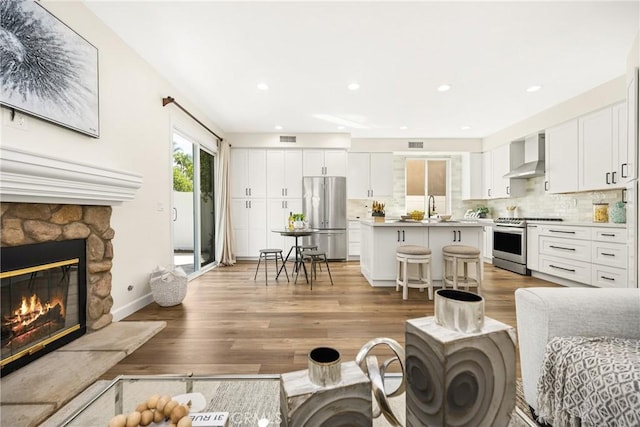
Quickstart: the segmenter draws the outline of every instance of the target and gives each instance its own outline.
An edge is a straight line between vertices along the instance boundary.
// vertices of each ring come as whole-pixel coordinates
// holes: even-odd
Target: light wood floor
[[[409,319],[433,315],[433,302],[427,300],[427,293],[411,289],[408,300],[403,302],[401,292],[396,293],[395,288],[372,288],[361,275],[359,262],[339,262],[330,264],[335,285],[331,288],[326,271],[320,272],[312,291],[301,277],[296,286],[282,277],[276,284],[271,273],[269,285],[265,286],[263,268],[254,282],[255,262],[240,262],[234,266],[217,268],[190,282],[187,296],[182,305],[164,308],[153,303],[124,320],[166,320],[168,326],[144,345],[105,374],[101,379],[110,379],[121,374],[238,374],[279,373],[305,369],[308,350],[318,346],[330,346],[339,350],[343,361],[353,360],[358,350],[369,340],[376,337],[390,337],[404,345],[404,322]],[[485,264],[485,278],[483,290],[486,315],[515,327],[514,290],[521,287],[558,286],[542,280],[519,275]]]

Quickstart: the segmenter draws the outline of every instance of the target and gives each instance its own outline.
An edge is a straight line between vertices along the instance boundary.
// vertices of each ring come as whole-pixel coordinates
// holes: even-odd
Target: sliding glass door
[[[215,262],[215,218],[214,171],[215,159],[214,155],[181,133],[173,132],[173,200],[172,213],[174,264],[181,267],[190,275],[194,274]]]

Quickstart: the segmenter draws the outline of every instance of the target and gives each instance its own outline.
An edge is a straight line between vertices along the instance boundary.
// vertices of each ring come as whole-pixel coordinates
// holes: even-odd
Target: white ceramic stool
[[[443,287],[451,286],[454,289],[458,289],[458,285],[463,285],[468,291],[470,287],[476,287],[479,295],[481,291],[482,271],[481,273],[482,263],[479,249],[471,246],[463,245],[447,245],[442,248],[443,254]],[[472,263],[476,263],[476,273],[475,277],[469,277],[468,272],[468,266]],[[463,265],[463,276],[458,275],[458,267],[461,262]]]
[[[433,287],[431,277],[431,250],[426,247],[415,245],[404,245],[397,248],[396,254],[397,264],[396,287],[396,291],[399,291],[399,286],[403,286],[403,300],[408,299],[408,288],[417,288],[421,290],[428,287],[428,296],[430,300],[433,299]],[[418,277],[409,279],[408,270],[408,264],[418,264]]]

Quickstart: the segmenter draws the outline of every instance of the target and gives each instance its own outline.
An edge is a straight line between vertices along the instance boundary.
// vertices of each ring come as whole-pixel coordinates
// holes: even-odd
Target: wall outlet
[[[28,128],[28,118],[25,114],[12,110],[7,108],[4,115],[4,123],[9,127],[26,131]]]

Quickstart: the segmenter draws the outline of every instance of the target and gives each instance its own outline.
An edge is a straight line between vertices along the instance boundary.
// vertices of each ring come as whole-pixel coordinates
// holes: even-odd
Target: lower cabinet
[[[427,241],[427,231],[425,227],[376,227],[373,237],[372,246],[376,253],[375,261],[371,266],[371,275],[378,280],[395,280],[396,276],[396,250],[398,246],[405,245],[420,245],[424,246]],[[433,231],[429,229],[429,234]]]
[[[465,228],[443,227],[432,227],[429,231],[429,246],[432,250],[432,280],[442,280],[443,266],[443,262],[442,247],[449,245],[465,245],[475,247],[484,252],[482,245],[481,228]]]
[[[493,263],[493,254],[492,256],[493,248],[493,227],[488,225],[483,226],[483,230],[484,252],[483,250],[484,261],[488,263]]]
[[[583,226],[553,226],[528,224],[527,267],[531,270],[588,285],[599,287],[627,287],[628,278],[627,267],[628,257],[626,239],[627,231],[623,228]]]
[[[352,220],[348,222],[348,257],[351,259],[356,259],[360,256],[361,240],[360,221]]]
[[[265,218],[267,217],[267,210],[266,199],[232,199],[231,208],[231,213],[233,220],[233,227],[236,256],[243,257],[259,257],[259,249],[266,248],[267,238],[267,231]]]

